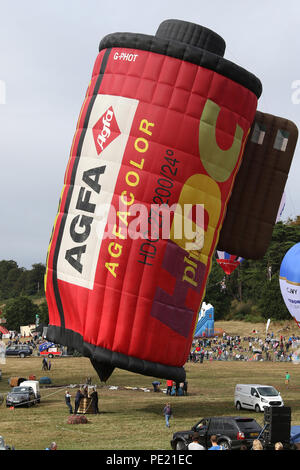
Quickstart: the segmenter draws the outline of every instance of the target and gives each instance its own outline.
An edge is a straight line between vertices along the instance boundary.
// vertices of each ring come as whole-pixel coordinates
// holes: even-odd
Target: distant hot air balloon
[[[198,321],[195,329],[194,336],[195,338],[200,337],[209,337],[214,336],[214,308],[211,304],[203,302],[201,308],[199,312]]]
[[[286,203],[286,193],[284,192],[282,196],[282,197],[278,211],[276,219],[276,224],[280,219],[281,217],[285,207]]]
[[[279,278],[281,292],[285,303],[290,313],[300,328],[300,243],[298,243],[288,250],[283,259],[281,265]]]
[[[217,251],[217,257],[216,261],[221,267],[225,273],[226,275],[230,275],[239,265],[243,260],[243,258],[235,255],[232,255],[224,251]]]
[[[298,129],[294,123],[284,118],[257,111],[250,132],[245,148],[244,154],[228,205],[225,219],[220,234],[217,249],[232,253],[237,253],[247,259],[261,259],[265,254],[270,243],[274,226],[281,211],[281,204],[285,187],[292,161],[298,137]]]

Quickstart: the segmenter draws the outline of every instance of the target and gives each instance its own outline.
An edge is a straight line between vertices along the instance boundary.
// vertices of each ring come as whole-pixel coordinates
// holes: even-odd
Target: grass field
[[[281,393],[286,405],[292,408],[292,424],[300,424],[300,406],[299,402],[300,380],[300,366],[291,363],[219,361],[192,364],[187,362],[188,397],[170,397],[174,413],[170,429],[165,427],[162,410],[167,398],[165,393],[152,393],[152,378],[116,369],[106,384],[100,382],[88,358],[72,357],[52,359],[52,371],[41,371],[41,357],[21,358],[6,358],[6,364],[0,365],[2,376],[0,383],[0,393],[5,397],[10,388],[8,381],[10,377],[36,375],[37,379],[46,375],[50,377],[52,382],[51,387],[41,389],[41,403],[31,408],[19,408],[12,410],[6,407],[4,402],[0,407],[0,433],[8,445],[14,445],[17,450],[42,450],[54,440],[58,443],[58,448],[62,450],[135,450],[170,450],[170,442],[173,432],[177,430],[188,429],[201,417],[212,415],[236,415],[233,400],[235,383],[261,383],[275,386]],[[100,415],[87,415],[88,424],[72,425],[67,423],[69,415],[64,400],[66,385],[84,384],[86,376],[91,376],[93,384],[98,386]],[[253,417],[263,425],[263,414],[243,410],[240,414]],[[285,386],[285,373],[288,369],[291,375],[290,386]],[[74,404],[74,398],[77,388],[70,388]],[[118,386],[118,390],[110,390],[108,386]],[[150,393],[139,389],[144,387],[149,387]],[[242,326],[232,324],[231,327],[236,330]],[[251,331],[253,325],[247,325],[247,329]],[[137,390],[124,388],[137,386]],[[240,334],[237,330],[231,333]],[[163,380],[163,388],[167,385]]]

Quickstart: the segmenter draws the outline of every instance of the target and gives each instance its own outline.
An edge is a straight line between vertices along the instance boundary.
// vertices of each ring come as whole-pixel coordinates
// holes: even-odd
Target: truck
[[[62,356],[62,352],[59,349],[54,343],[50,342],[44,342],[46,343],[42,343],[39,347],[39,350],[40,356],[43,356],[51,358],[58,357]]]

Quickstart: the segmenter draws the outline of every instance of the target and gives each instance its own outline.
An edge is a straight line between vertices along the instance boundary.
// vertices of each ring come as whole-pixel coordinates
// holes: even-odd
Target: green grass
[[[51,378],[53,386],[41,389],[42,400],[40,404],[30,408],[18,408],[13,410],[6,408],[5,403],[0,406],[0,433],[8,444],[19,450],[42,450],[54,439],[58,444],[59,449],[79,449],[131,450],[135,449],[170,450],[170,440],[175,430],[188,429],[201,417],[212,415],[235,415],[236,411],[233,405],[234,388],[236,383],[260,383],[273,385],[281,392],[286,405],[292,407],[292,424],[300,424],[300,407],[299,403],[300,379],[300,366],[285,363],[247,362],[208,362],[186,365],[189,393],[187,397],[170,397],[174,414],[170,430],[165,427],[162,412],[167,396],[163,393],[152,393],[152,378],[116,369],[107,384],[101,384],[88,358],[58,358],[52,360],[52,370],[48,372],[41,371],[41,358],[35,357],[22,359],[16,358],[7,358],[6,364],[1,365],[2,377],[0,384],[0,393],[6,395],[10,388],[8,381],[9,377],[16,376],[27,377],[33,373],[38,379],[46,374]],[[67,423],[69,415],[64,400],[65,385],[84,383],[87,376],[92,376],[92,382],[98,385],[100,415],[87,415],[88,424],[72,425]],[[254,417],[263,425],[263,415],[243,410],[240,414]],[[137,387],[148,387],[151,391],[147,393],[140,390],[126,390],[124,386]],[[287,387],[284,382],[286,369],[291,373],[291,384]],[[119,390],[109,390],[110,384],[119,386]],[[71,390],[74,403],[76,387]]]

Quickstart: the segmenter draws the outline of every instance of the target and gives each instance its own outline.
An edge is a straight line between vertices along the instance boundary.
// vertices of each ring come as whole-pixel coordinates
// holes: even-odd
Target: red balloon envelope
[[[75,348],[90,358],[101,379],[105,381],[116,367],[156,377],[185,380],[184,366],[190,350],[194,329],[227,205],[241,161],[244,147],[256,110],[257,100],[261,92],[261,83],[255,76],[224,58],[225,42],[215,33],[198,25],[172,20],[161,23],[155,36],[127,33],[110,34],[101,41],[92,76],[79,117],[66,173],[58,211],[49,245],[45,283],[49,314],[48,340]],[[168,217],[156,207],[164,204],[172,208],[167,238],[161,235],[162,222]],[[180,224],[191,222],[194,236],[178,235]],[[194,206],[203,204],[204,208],[204,223],[195,218]],[[147,217],[137,217],[138,209]],[[190,212],[182,212],[187,205]]]
[[[217,254],[218,258],[216,259],[217,263],[221,266],[226,275],[230,275],[239,265],[243,259],[243,258],[233,255],[231,255],[225,252],[217,251]]]

